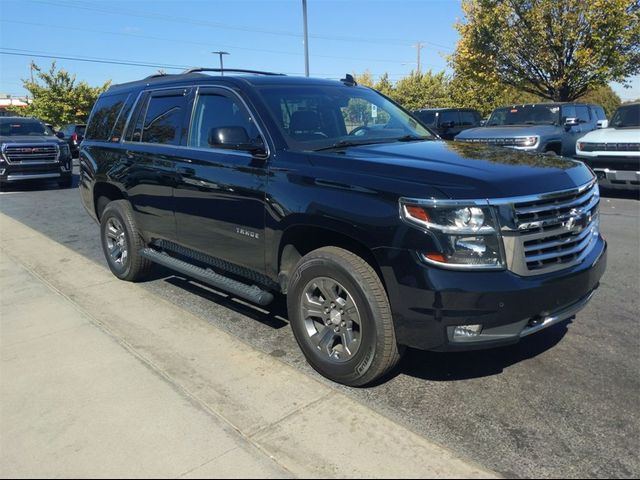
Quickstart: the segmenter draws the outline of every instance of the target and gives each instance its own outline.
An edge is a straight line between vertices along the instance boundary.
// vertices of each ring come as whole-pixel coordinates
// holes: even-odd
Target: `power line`
[[[70,8],[114,15],[123,15],[129,17],[135,17],[159,20],[176,23],[175,22],[193,25],[223,29],[292,37],[302,38],[304,34],[297,32],[265,29],[257,27],[245,26],[235,26],[220,22],[214,22],[197,19],[156,14],[148,12],[144,13],[129,10],[123,11],[115,9],[105,9],[99,7],[67,2],[67,4]],[[406,45],[411,43],[405,39],[389,38],[367,38],[348,36],[322,35],[316,34],[310,36],[311,38],[325,40],[369,43],[374,44],[387,44],[392,43]],[[433,42],[425,41],[425,43],[450,51],[453,51],[450,46],[439,44]],[[33,0],[37,3],[60,7],[60,3],[54,3],[43,0]]]
[[[66,31],[73,31],[86,32],[94,34],[102,34],[161,41],[210,47],[212,42],[201,42],[155,36],[136,34],[128,32],[120,32],[104,31],[92,29],[67,26],[38,23],[6,19],[0,19],[0,22],[12,24],[19,24],[45,28],[55,28],[62,29]],[[223,48],[250,51],[280,55],[301,56],[302,52],[295,52],[257,48],[243,47],[235,45],[224,44],[214,43]],[[375,62],[402,64],[407,62],[399,60],[372,58],[338,56],[319,54],[315,54],[313,56],[319,58],[339,59],[352,61]]]

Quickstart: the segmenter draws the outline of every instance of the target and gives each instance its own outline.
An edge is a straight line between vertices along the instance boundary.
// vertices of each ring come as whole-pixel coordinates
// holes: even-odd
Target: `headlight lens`
[[[502,253],[502,244],[495,213],[492,207],[477,205],[463,205],[443,206],[437,202],[430,204],[409,200],[401,199],[401,216],[404,221],[424,230],[430,233],[434,238],[437,251],[429,251],[419,252],[422,259],[429,263],[439,265],[446,268],[487,269],[504,269],[504,257]]]
[[[521,139],[519,142],[520,145],[526,147],[530,147],[535,146],[538,142],[538,138],[540,138],[536,136],[532,136],[530,137],[526,137]]]

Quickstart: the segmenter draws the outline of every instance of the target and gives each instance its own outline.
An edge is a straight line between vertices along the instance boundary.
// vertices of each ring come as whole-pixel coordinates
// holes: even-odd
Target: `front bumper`
[[[0,183],[9,183],[33,180],[62,179],[72,175],[72,167],[71,158],[58,163],[42,164],[8,164],[4,162],[0,164]]]
[[[508,271],[484,272],[461,272],[426,266],[418,262],[409,250],[387,249],[375,250],[382,271],[394,318],[398,343],[421,350],[455,351],[497,347],[517,343],[520,339],[571,317],[587,304],[597,287],[606,267],[606,243],[600,236],[594,247],[580,264],[557,272],[536,276],[523,277]],[[475,337],[452,338],[456,326],[478,324],[483,326],[481,334]]]
[[[620,190],[640,190],[640,155],[606,155],[595,152],[578,152],[578,158],[592,168],[598,179],[600,186],[604,188]]]

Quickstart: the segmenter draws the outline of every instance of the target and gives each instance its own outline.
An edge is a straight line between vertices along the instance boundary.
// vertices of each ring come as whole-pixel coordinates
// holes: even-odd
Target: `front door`
[[[245,129],[250,139],[256,139],[260,134],[253,117],[241,99],[232,91],[219,87],[199,87],[195,101],[187,144],[189,155],[180,159],[177,164],[177,180],[174,194],[177,231],[179,242],[183,245],[209,255],[255,271],[264,272],[265,192],[268,172],[266,159],[241,150],[213,147],[210,143],[212,130],[217,128],[240,127]]]

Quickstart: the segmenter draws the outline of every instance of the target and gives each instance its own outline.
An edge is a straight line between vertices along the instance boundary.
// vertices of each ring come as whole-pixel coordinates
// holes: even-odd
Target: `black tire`
[[[140,251],[145,248],[146,244],[135,223],[130,205],[127,200],[117,200],[109,203],[105,207],[100,220],[101,241],[104,254],[110,269],[115,276],[122,280],[135,282],[144,279],[149,273],[154,264],[140,255]],[[119,262],[110,252],[108,230],[110,225],[120,225],[123,235],[117,235],[122,241],[126,257]]]
[[[322,375],[335,382],[356,387],[365,386],[381,378],[395,367],[401,358],[401,353],[396,341],[394,326],[388,299],[381,281],[374,269],[360,257],[346,250],[336,247],[324,247],[309,253],[300,260],[292,276],[288,290],[287,303],[290,323],[295,337],[309,364]],[[313,342],[312,335],[309,330],[309,318],[303,312],[303,300],[306,296],[309,286],[314,284],[315,279],[328,279],[337,283],[350,295],[357,309],[358,317],[363,327],[359,330],[359,345],[352,357],[341,361],[334,359]]]

